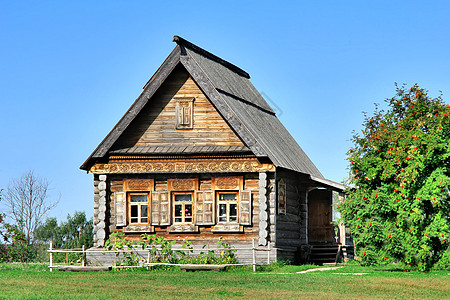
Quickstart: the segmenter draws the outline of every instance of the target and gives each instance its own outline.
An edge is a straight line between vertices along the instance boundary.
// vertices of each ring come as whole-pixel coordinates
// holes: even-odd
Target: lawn
[[[183,273],[176,269],[166,271],[160,270],[149,271],[145,270],[135,270],[100,272],[49,272],[45,265],[35,265],[25,266],[14,264],[0,264],[0,299],[65,299],[69,298],[88,299],[224,299],[232,298],[253,299],[342,299],[391,299],[395,298],[418,299],[450,299],[450,272],[434,272],[426,273],[397,271],[393,267],[379,268],[365,268],[354,265],[345,266],[339,269],[319,272],[297,273],[311,266],[285,266],[253,273],[249,270],[238,269],[221,272],[200,271]],[[356,275],[356,273],[367,273],[362,275]]]

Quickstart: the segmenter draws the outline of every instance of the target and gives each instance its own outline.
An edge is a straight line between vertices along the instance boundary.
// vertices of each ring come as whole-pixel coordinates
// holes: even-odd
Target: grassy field
[[[255,273],[248,270],[239,269],[216,273],[207,271],[183,273],[176,269],[167,271],[157,270],[153,271],[141,270],[112,271],[108,272],[49,272],[45,265],[26,266],[9,264],[0,264],[0,299],[9,299],[147,299],[226,299],[230,298],[243,299],[397,299],[450,299],[450,272],[432,272],[428,273],[408,272],[400,272],[390,268],[379,269],[375,268],[365,268],[354,265],[345,266],[339,269],[319,272],[296,273],[312,266],[285,266]],[[358,275],[354,273],[368,273],[363,275]]]

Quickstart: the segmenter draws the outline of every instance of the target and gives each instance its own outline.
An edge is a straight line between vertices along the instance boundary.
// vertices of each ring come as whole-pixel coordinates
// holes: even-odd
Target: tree
[[[93,246],[93,219],[87,220],[85,212],[75,212],[72,218],[69,213],[66,222],[62,222],[58,225],[56,218],[47,218],[43,224],[37,228],[35,236],[36,241],[47,243],[52,240],[55,248],[80,248],[84,245],[88,248]]]
[[[347,191],[346,200],[340,204],[339,208],[345,223],[350,229],[354,238],[357,252],[363,264],[369,264],[394,261],[404,263],[407,267],[426,270],[436,267],[450,268],[449,234],[450,226],[450,203],[449,199],[450,171],[450,105],[445,104],[441,96],[434,99],[429,97],[426,90],[415,85],[409,89],[404,86],[398,87],[395,97],[386,100],[388,107],[386,111],[376,108],[374,114],[370,118],[366,113],[362,133],[355,133],[352,140],[354,146],[347,152],[350,163],[351,178],[354,188]]]
[[[19,178],[13,179],[8,186],[4,198],[7,213],[15,222],[21,231],[25,234],[27,243],[31,244],[33,241],[35,231],[42,221],[43,218],[48,211],[57,205],[58,201],[48,201],[48,190],[49,186],[48,181],[35,175],[32,170],[27,172]]]

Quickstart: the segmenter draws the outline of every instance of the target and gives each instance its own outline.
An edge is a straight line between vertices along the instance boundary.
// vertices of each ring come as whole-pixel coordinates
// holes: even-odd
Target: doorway
[[[308,233],[309,243],[334,243],[334,236],[332,223],[332,191],[323,189],[315,189],[308,193]]]

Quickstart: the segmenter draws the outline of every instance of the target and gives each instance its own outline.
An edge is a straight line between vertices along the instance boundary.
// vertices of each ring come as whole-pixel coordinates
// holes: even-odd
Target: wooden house
[[[305,259],[313,243],[337,244],[332,224],[332,191],[341,192],[345,186],[325,179],[316,167],[277,118],[275,113],[249,80],[249,74],[236,66],[175,35],[176,46],[156,72],[144,86],[143,91],[111,131],[83,164],[80,168],[94,175],[94,245],[101,247],[112,231],[122,231],[131,238],[138,239],[142,233],[162,235],[169,239],[181,240],[185,239],[198,244],[215,244],[220,237],[235,246],[252,246],[252,239],[261,247],[271,246],[270,260],[291,259]],[[237,252],[242,261],[250,260],[249,253]]]

